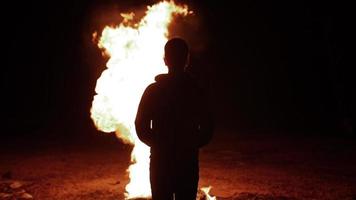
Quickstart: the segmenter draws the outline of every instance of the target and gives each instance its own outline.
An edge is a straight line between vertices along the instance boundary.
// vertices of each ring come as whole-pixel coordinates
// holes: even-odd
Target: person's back
[[[168,52],[167,48],[177,48],[177,42],[182,42],[181,39],[171,39],[166,46],[166,63],[170,70],[168,74],[163,74],[156,77],[156,82],[150,85],[146,90],[141,100],[136,119],[136,128],[139,138],[144,142],[151,147],[151,152],[150,175],[153,200],[161,200],[173,199],[173,193],[176,200],[181,199],[187,200],[196,198],[197,186],[199,177],[198,162],[198,152],[200,147],[204,145],[210,140],[212,132],[212,124],[204,96],[193,79],[183,70],[182,63],[177,62],[173,57],[167,61]],[[169,61],[175,61],[174,64]],[[173,47],[170,47],[170,42]]]

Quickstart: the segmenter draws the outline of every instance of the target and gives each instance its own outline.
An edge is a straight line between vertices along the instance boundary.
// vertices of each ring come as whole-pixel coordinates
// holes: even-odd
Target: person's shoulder
[[[145,91],[147,92],[145,93],[152,93],[156,91],[161,87],[162,83],[163,82],[164,82],[166,78],[166,74],[160,74],[155,77],[155,82],[152,83],[147,86]]]
[[[157,83],[155,82],[150,84],[146,87],[145,92],[146,93],[150,93],[156,90],[157,86]]]
[[[169,75],[167,74],[160,74],[156,76],[155,79],[156,83],[158,83],[166,81],[169,79]]]
[[[156,90],[160,90],[164,89],[163,90],[170,86],[171,78],[169,74],[160,74],[155,77],[155,82],[151,84],[152,89]]]

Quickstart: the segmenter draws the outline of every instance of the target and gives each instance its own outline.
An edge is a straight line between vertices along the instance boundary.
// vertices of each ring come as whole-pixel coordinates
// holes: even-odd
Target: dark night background
[[[204,43],[201,48],[192,54],[192,65],[204,84],[210,88],[218,128],[244,132],[257,131],[305,134],[327,134],[344,135],[351,134],[350,126],[355,123],[355,90],[351,83],[353,78],[350,47],[353,25],[350,10],[351,6],[338,1],[330,3],[325,2],[295,1],[272,2],[266,1],[218,1],[214,2],[187,2],[196,15],[198,23],[189,27],[196,27],[191,30],[183,30],[193,46],[195,39]],[[2,5],[2,39],[3,55],[1,72],[2,122],[1,138],[5,141],[9,139],[34,137],[75,138],[92,138],[97,134],[90,118],[89,113],[96,80],[103,69],[105,62],[95,44],[91,42],[93,31],[99,31],[108,23],[114,23],[113,11],[128,11],[154,2],[150,1],[79,0],[75,1],[22,2],[12,1]]]

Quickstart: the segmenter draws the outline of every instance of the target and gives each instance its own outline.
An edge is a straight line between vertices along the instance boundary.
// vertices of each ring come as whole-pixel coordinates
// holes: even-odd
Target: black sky
[[[202,46],[192,56],[196,71],[212,94],[213,104],[219,126],[241,131],[258,129],[291,131],[318,132],[328,131],[336,133],[340,124],[346,119],[354,119],[355,111],[353,99],[356,92],[352,86],[352,70],[349,64],[351,54],[348,50],[353,33],[350,6],[341,2],[320,2],[299,1],[295,2],[283,1],[230,1],[220,2],[187,2],[195,12],[196,17],[193,25],[188,22],[189,31],[180,24],[179,29],[187,36],[189,43]],[[105,60],[101,57],[100,52],[91,41],[91,34],[114,20],[110,17],[114,11],[124,11],[131,8],[141,8],[154,1],[78,0],[74,1],[36,2],[31,1],[23,2],[12,1],[3,6],[2,21],[2,41],[4,47],[1,84],[3,101],[2,116],[3,129],[0,135],[5,136],[13,135],[19,136],[49,131],[61,134],[84,135],[93,128],[89,115],[89,109],[94,92],[95,82],[104,67]]]

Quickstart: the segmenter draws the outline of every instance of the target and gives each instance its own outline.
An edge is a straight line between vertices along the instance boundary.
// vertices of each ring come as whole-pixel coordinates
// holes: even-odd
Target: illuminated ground
[[[212,143],[201,151],[201,177],[200,182],[201,186],[213,185],[212,193],[216,195],[221,199],[236,199],[240,200],[249,199],[347,199],[351,200],[356,199],[356,143],[355,138],[343,138],[325,137],[319,140],[317,136],[308,136],[258,135],[244,135],[216,134]],[[2,148],[0,155],[0,173],[3,177],[0,182],[0,193],[11,193],[18,196],[25,191],[36,199],[55,199],[62,200],[81,199],[85,200],[98,199],[123,199],[124,186],[128,181],[125,171],[129,162],[129,147],[124,146],[117,142],[109,142],[105,145],[74,145],[62,144],[58,141],[56,145],[51,145],[25,147]],[[8,186],[16,180],[20,182],[20,188],[12,189]],[[12,199],[9,197],[0,197],[0,199]]]

